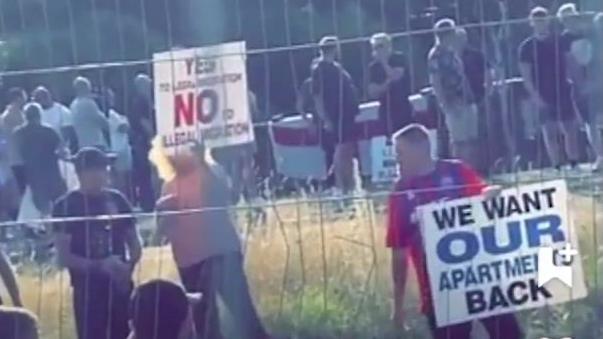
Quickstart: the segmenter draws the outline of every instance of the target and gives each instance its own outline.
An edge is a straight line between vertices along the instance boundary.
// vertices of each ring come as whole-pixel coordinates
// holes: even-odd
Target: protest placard
[[[385,136],[371,138],[371,165],[372,183],[384,183],[393,182],[398,176],[398,164],[396,159],[394,147]]]
[[[249,106],[245,57],[246,48],[244,42],[234,42],[209,47],[175,50],[154,54],[155,101],[157,129],[164,147],[169,150],[192,141],[203,139],[207,146],[212,148],[253,142],[254,138]]]
[[[565,181],[559,180],[503,190],[501,195],[491,200],[475,197],[425,205],[417,210],[422,232],[437,326],[444,326],[511,312],[567,302],[585,297],[587,292],[584,280],[577,238],[568,207],[568,193]],[[538,281],[539,253],[542,248],[552,248],[555,252],[555,266],[571,265],[571,288],[556,279],[541,286]],[[559,256],[568,245],[579,251],[568,262]]]

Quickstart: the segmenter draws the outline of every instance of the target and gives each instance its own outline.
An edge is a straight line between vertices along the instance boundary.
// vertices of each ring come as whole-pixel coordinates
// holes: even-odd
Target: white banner
[[[392,144],[387,142],[387,139],[385,136],[375,137],[370,140],[371,146],[371,167],[372,183],[389,183],[393,182],[397,179],[399,171],[394,148]]]
[[[164,146],[168,150],[195,140],[203,139],[209,148],[253,142],[254,137],[249,105],[245,56],[246,49],[245,42],[234,42],[208,47],[170,51],[154,54],[155,97],[157,129]]]
[[[431,291],[438,326],[445,326],[491,316],[571,301],[586,297],[587,292],[584,280],[579,250],[568,259],[564,251],[569,248],[578,249],[578,242],[568,208],[568,193],[565,181],[559,180],[545,183],[534,184],[506,190],[495,199],[485,201],[480,197],[430,204],[419,208],[417,212],[421,224]],[[540,287],[538,273],[547,269],[548,276],[559,274],[565,270],[573,287],[568,287],[556,278]],[[543,248],[552,249],[556,255],[550,257],[551,262],[543,262]]]

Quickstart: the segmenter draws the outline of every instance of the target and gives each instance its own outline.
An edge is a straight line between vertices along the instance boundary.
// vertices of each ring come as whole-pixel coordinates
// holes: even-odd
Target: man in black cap
[[[560,142],[562,136],[565,143],[565,154],[571,168],[577,168],[579,151],[579,123],[581,119],[576,109],[573,93],[572,84],[568,78],[567,61],[568,46],[558,34],[552,31],[548,10],[542,7],[536,7],[530,11],[529,20],[533,30],[532,35],[522,42],[519,48],[519,68],[529,97],[538,113],[542,128],[543,137],[550,161],[556,169],[561,170],[564,160],[562,156],[563,148]]]
[[[99,338],[125,339],[128,335],[128,308],[129,298],[132,287],[131,275],[134,267],[141,257],[142,249],[136,226],[136,219],[130,215],[132,211],[130,204],[120,192],[108,188],[110,175],[109,169],[111,158],[97,148],[82,148],[73,159],[80,184],[79,188],[68,193],[56,202],[53,213],[54,218],[78,218],[55,223],[55,242],[60,263],[69,269],[73,291],[73,303],[78,339],[94,339]]]

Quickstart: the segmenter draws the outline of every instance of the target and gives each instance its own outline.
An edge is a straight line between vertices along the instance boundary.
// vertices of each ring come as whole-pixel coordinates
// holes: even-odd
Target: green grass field
[[[418,313],[417,287],[414,281],[409,286],[406,308],[410,330],[394,329],[389,319],[391,299],[390,264],[389,252],[384,248],[384,227],[383,212],[375,210],[372,203],[359,201],[356,218],[328,219],[325,215],[322,219],[317,207],[306,204],[278,207],[278,214],[283,222],[279,223],[274,211],[268,209],[268,225],[249,232],[243,228],[246,252],[246,266],[252,290],[259,309],[267,324],[277,337],[321,339],[334,338],[366,339],[371,338],[429,338],[425,331],[426,323]],[[603,226],[603,214],[600,201],[596,202],[592,197],[573,195],[570,203],[575,214],[576,225],[579,230],[585,270],[593,295],[587,299],[552,309],[523,312],[518,315],[528,333],[528,338],[537,338],[545,333],[558,335],[573,334],[576,339],[603,339],[601,325],[597,323],[603,315],[595,313],[595,306],[603,307],[603,262],[600,258],[598,271],[595,239],[603,237],[603,231],[595,233],[595,225]],[[38,314],[44,339],[74,338],[69,285],[66,272],[48,272],[43,275],[34,267],[20,268],[19,281],[26,306]],[[157,277],[177,279],[169,248],[150,247],[145,249],[143,259],[136,272],[137,282]],[[599,294],[595,297],[595,281],[598,281]]]

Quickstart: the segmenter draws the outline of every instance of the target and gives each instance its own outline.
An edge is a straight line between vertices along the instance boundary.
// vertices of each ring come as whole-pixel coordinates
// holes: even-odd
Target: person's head
[[[24,309],[2,306],[0,306],[0,338],[7,339],[39,339],[38,321],[34,314]]]
[[[372,36],[370,40],[373,56],[378,59],[386,59],[391,55],[392,51],[392,42],[391,38],[388,34],[384,33],[377,33]]]
[[[140,73],[135,77],[134,82],[135,88],[138,94],[146,96],[150,96],[152,92],[152,82],[151,78],[147,75],[143,73]]]
[[[76,96],[80,97],[81,96],[90,96],[92,93],[92,86],[90,80],[84,77],[80,76],[73,81],[73,85]]]
[[[172,282],[165,280],[152,280],[141,285],[136,288],[133,293],[130,302],[129,310],[130,316],[130,323],[135,339],[141,339],[153,338],[156,339],[191,339],[195,337],[195,329],[190,301],[182,287]]]
[[[449,18],[444,18],[436,22],[434,26],[434,31],[436,42],[437,43],[444,46],[451,47],[455,45],[457,37],[456,30],[456,24],[454,20]]]
[[[27,103],[24,108],[24,112],[25,120],[30,124],[39,124],[41,121],[41,116],[42,108],[40,104],[36,103]]]
[[[340,46],[339,39],[335,36],[324,36],[319,42],[319,48],[321,56],[325,59],[334,60],[338,58],[340,54]]]
[[[456,29],[456,43],[458,50],[462,50],[466,48],[468,44],[468,34],[465,28],[460,27]]]
[[[574,30],[578,30],[580,25],[581,18],[580,17],[580,13],[578,12],[576,4],[572,3],[565,3],[558,8],[557,15],[558,19],[565,28],[572,31]]]
[[[539,37],[543,37],[548,35],[550,31],[550,22],[549,13],[547,9],[543,7],[536,7],[531,10],[529,17],[530,24],[533,29],[535,36]]]
[[[191,171],[205,168],[206,163],[213,163],[213,159],[202,141],[192,142],[178,147],[169,151],[163,146],[162,138],[157,137],[153,140],[151,149],[148,157],[150,161],[156,168],[159,176],[164,182],[169,182],[173,180],[179,175],[187,174]]]
[[[12,107],[18,109],[22,109],[25,104],[27,101],[27,97],[26,93],[22,88],[18,87],[14,87],[8,90],[8,97],[9,103]]]
[[[397,159],[405,174],[414,175],[423,171],[425,167],[431,165],[432,161],[431,152],[431,146],[428,131],[422,124],[411,124],[396,132],[392,137]]]
[[[34,101],[42,106],[43,109],[46,109],[51,108],[54,102],[52,96],[50,92],[47,88],[43,86],[39,86],[33,91],[32,96]]]
[[[95,147],[84,147],[78,151],[78,153],[72,158],[80,184],[80,188],[84,191],[91,193],[98,193],[108,186],[110,178],[110,172],[109,168],[113,160],[113,156],[107,154],[100,149]]]

